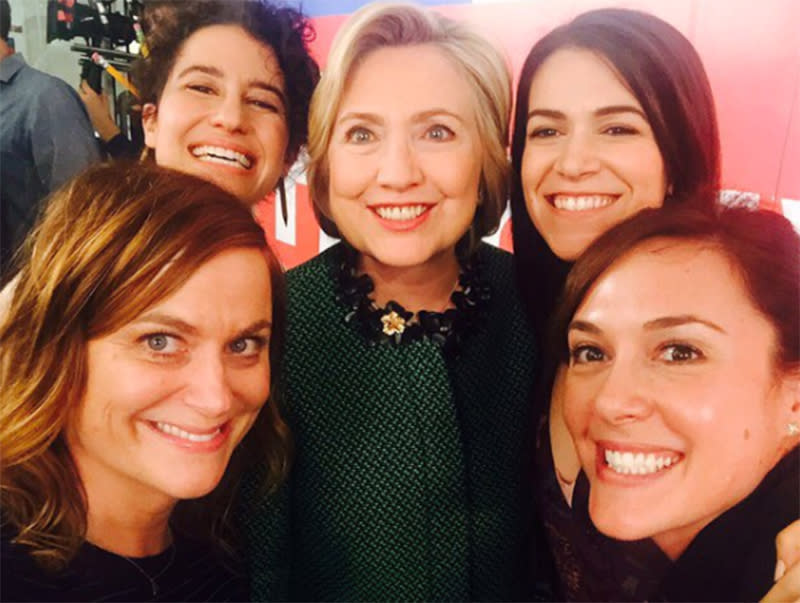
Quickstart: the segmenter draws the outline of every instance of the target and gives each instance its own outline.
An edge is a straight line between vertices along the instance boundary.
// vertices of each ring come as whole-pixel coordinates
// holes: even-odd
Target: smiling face
[[[261,250],[235,249],[222,252],[201,266],[178,291],[150,308],[132,322],[107,335],[89,341],[88,350],[88,375],[85,393],[67,433],[68,445],[77,465],[92,508],[92,500],[142,501],[171,503],[178,499],[199,497],[211,491],[220,480],[236,445],[242,440],[269,395],[270,373],[268,346],[272,316],[270,279],[266,260]]]
[[[286,100],[283,75],[273,51],[236,25],[213,25],[198,30],[185,41],[170,72],[157,107],[149,104],[143,108],[143,124],[146,145],[154,150],[157,164],[212,181],[249,204],[258,202],[274,189],[288,162],[287,154],[288,134]]]
[[[455,245],[469,228],[477,207],[482,157],[482,150],[475,122],[472,92],[461,74],[435,46],[423,45],[386,48],[373,51],[357,67],[344,93],[328,150],[328,164],[330,176],[328,212],[344,238],[365,256],[365,260],[392,267],[418,267],[433,266],[444,257],[455,263]]]
[[[679,556],[701,528],[751,493],[784,453],[786,441],[785,429],[797,384],[777,370],[775,361],[776,333],[771,323],[754,307],[730,261],[717,250],[699,243],[658,238],[647,241],[620,259],[595,283],[573,317],[569,331],[570,364],[565,375],[564,415],[590,483],[589,512],[599,531],[623,540],[651,537],[672,558]]]
[[[521,166],[521,178],[528,212],[537,229],[555,254],[564,260],[574,260],[592,241],[611,227],[646,207],[662,206],[667,186],[664,163],[652,130],[639,102],[605,61],[591,51],[568,48],[556,51],[542,63],[531,83],[525,145]]]

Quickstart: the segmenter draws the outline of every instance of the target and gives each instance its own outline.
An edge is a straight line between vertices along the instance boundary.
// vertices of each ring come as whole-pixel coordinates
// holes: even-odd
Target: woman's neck
[[[148,489],[139,492],[134,485],[111,479],[104,479],[105,475],[82,471],[78,463],[87,502],[87,525],[86,540],[98,547],[125,556],[141,557],[157,554],[165,550],[171,543],[171,536],[168,522],[177,500],[164,494]]]
[[[373,299],[379,307],[385,306],[389,301],[395,301],[408,310],[416,313],[421,310],[440,312],[445,310],[450,304],[450,297],[457,285],[460,268],[453,249],[438,255],[422,265],[407,267],[386,266],[370,256],[362,255],[359,260],[359,269],[370,276],[374,284]]]
[[[155,555],[164,551],[171,543],[171,535],[168,524],[169,511],[159,516],[131,516],[122,518],[117,516],[99,516],[90,510],[88,514],[86,540],[94,545],[103,549],[123,556],[140,557]]]

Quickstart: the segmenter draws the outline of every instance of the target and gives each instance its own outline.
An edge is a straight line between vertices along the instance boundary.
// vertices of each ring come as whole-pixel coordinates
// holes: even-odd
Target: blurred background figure
[[[30,67],[20,53],[15,53],[9,42],[11,12],[8,0],[0,0],[0,183],[0,275],[6,270],[14,251],[34,222],[42,199],[73,175],[101,157],[86,110],[76,92],[67,84],[59,79]]]

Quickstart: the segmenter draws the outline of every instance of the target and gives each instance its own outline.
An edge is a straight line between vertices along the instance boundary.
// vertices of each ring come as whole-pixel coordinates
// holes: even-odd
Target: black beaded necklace
[[[478,259],[475,254],[467,261],[458,258],[461,269],[458,280],[458,286],[449,299],[455,307],[439,312],[419,311],[416,315],[395,301],[389,301],[385,307],[378,307],[370,296],[374,289],[374,283],[367,274],[358,274],[357,263],[359,254],[348,245],[342,244],[338,267],[335,273],[336,299],[349,309],[344,317],[344,322],[354,324],[371,344],[384,344],[401,345],[427,338],[448,353],[456,353],[461,341],[480,323],[491,297],[491,287],[481,279]]]

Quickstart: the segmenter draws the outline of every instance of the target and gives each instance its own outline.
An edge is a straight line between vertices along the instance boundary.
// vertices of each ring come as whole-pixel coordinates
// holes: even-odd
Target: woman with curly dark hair
[[[259,201],[272,191],[282,187],[282,181],[307,139],[307,120],[310,98],[319,76],[319,69],[306,47],[314,34],[305,17],[294,9],[262,1],[229,2],[195,0],[191,2],[158,2],[149,4],[143,16],[149,53],[138,65],[134,74],[143,101],[142,119],[146,146],[151,149],[158,164],[192,174],[218,184],[250,205]]]

